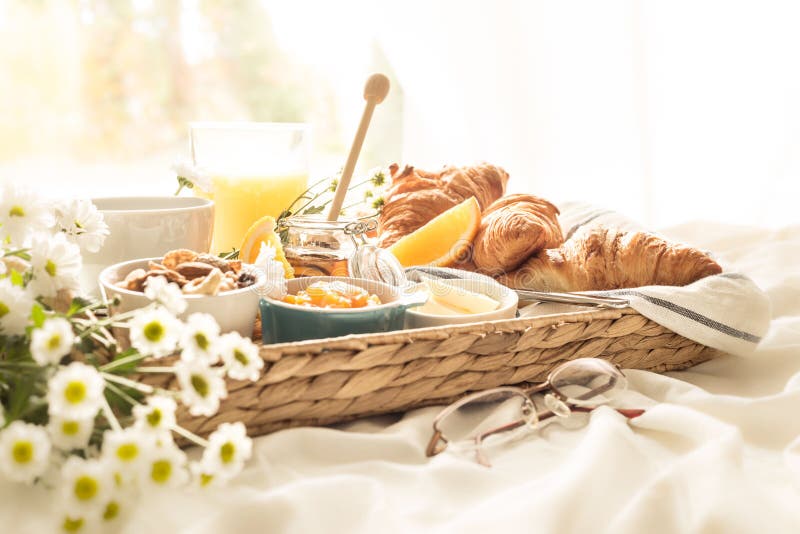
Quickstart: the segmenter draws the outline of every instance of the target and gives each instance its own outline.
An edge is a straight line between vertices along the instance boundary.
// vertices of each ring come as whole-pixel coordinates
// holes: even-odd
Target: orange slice
[[[453,264],[471,245],[480,225],[481,219],[481,212],[480,207],[474,196],[442,213],[417,230],[403,237],[391,246],[388,250],[393,253],[404,267],[419,265],[447,266]]]
[[[246,263],[254,263],[257,258],[261,248],[261,243],[265,243],[274,247],[276,252],[275,259],[283,264],[286,278],[294,278],[294,269],[287,260],[283,250],[281,241],[275,230],[276,220],[270,216],[264,216],[254,223],[247,231],[240,249],[239,255],[239,259]]]

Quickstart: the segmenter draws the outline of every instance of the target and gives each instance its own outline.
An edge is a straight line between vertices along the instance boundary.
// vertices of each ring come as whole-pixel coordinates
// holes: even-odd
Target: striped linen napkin
[[[587,292],[583,294],[610,296],[627,299],[633,309],[649,319],[689,339],[733,355],[746,356],[752,354],[769,327],[771,315],[771,306],[768,296],[748,277],[738,273],[724,272],[720,275],[710,276],[683,287],[667,286],[651,286],[607,291]],[[582,226],[602,225],[639,231],[640,226],[614,212],[582,204],[563,204],[560,221],[567,240]],[[427,267],[411,267],[405,271],[410,280],[419,280],[419,274],[442,278],[489,278],[479,274],[455,269]],[[542,302],[520,309],[520,315],[525,317],[574,311],[581,308],[575,305],[550,302]]]

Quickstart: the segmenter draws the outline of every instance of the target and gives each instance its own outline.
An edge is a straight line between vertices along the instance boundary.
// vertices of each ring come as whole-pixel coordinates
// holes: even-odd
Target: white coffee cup
[[[83,253],[83,267],[81,275],[81,289],[83,293],[98,296],[98,276],[103,269],[113,264],[129,260],[162,256],[166,252],[180,248],[190,249],[199,252],[209,252],[213,232],[214,204],[211,200],[195,197],[173,197],[109,197],[91,199],[102,215],[111,232],[98,253]]]

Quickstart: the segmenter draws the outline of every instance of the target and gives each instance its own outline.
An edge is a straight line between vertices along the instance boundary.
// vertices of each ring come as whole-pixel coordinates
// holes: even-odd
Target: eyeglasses
[[[460,452],[474,452],[479,463],[490,466],[485,449],[507,443],[538,428],[547,420],[567,417],[574,412],[588,412],[598,405],[606,403],[617,394],[627,388],[627,380],[620,369],[607,361],[595,358],[581,358],[561,364],[550,373],[546,381],[527,388],[513,387],[498,387],[468,395],[451,404],[438,414],[433,423],[433,435],[426,449],[426,456],[431,457],[440,453],[449,447]],[[640,416],[644,410],[616,409],[620,413],[629,418]],[[544,409],[538,409],[534,399],[544,405]]]

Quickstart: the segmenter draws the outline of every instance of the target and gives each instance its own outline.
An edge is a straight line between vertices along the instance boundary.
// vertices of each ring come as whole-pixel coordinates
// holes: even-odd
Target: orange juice
[[[208,193],[195,188],[196,195],[213,199],[215,206],[215,212],[212,251],[216,253],[227,252],[240,247],[246,231],[256,221],[266,215],[276,217],[307,189],[308,173],[254,176],[214,175],[212,179],[212,191]]]

